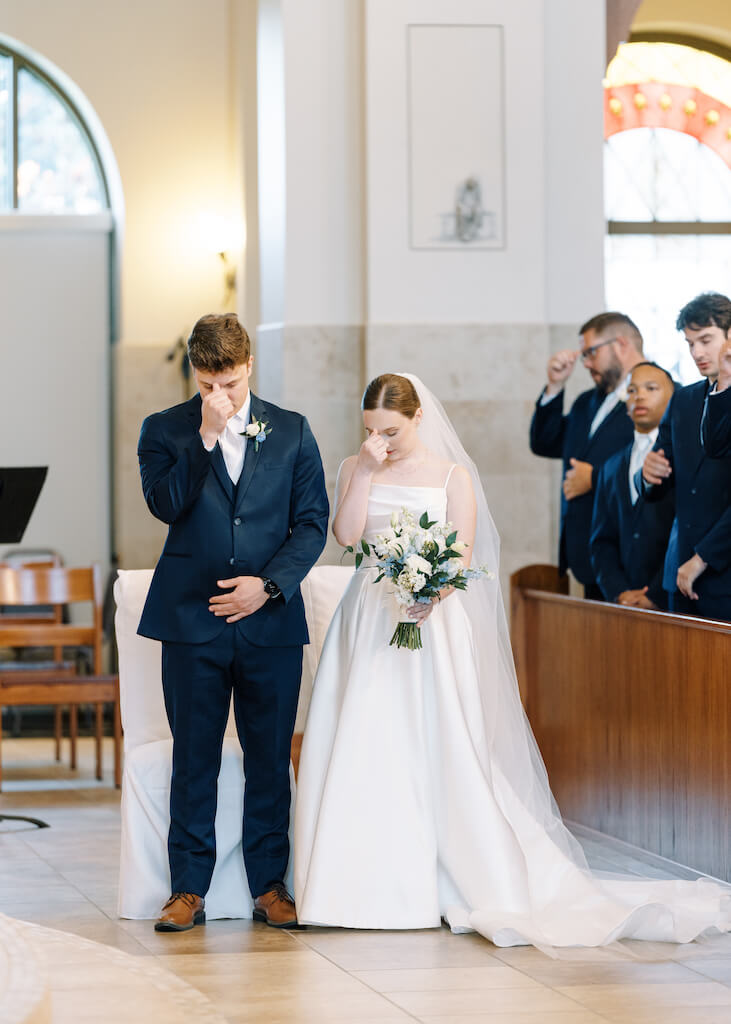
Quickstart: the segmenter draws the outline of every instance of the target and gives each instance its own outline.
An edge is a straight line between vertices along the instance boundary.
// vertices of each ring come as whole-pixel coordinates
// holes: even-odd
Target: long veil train
[[[731,931],[731,887],[708,880],[688,881],[602,875],[591,871],[581,846],[565,826],[551,792],[546,770],[520,699],[505,612],[499,584],[471,586],[460,598],[471,623],[482,715],[472,728],[472,741],[483,774],[516,841],[511,883],[514,891],[492,908],[454,906],[446,912],[452,930],[476,929],[498,945],[533,944],[550,951],[559,947],[606,945],[624,937],[685,944],[704,933]],[[407,373],[418,393],[424,415],[418,432],[426,447],[445,460],[465,467],[471,475],[477,503],[477,526],[472,561],[498,571],[500,542],[475,464],[465,450],[441,404],[419,378]]]

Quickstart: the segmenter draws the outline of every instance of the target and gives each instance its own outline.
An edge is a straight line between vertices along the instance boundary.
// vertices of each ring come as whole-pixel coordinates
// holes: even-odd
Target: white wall
[[[291,324],[340,325],[364,321],[362,117],[363,87],[361,0],[263,0],[260,5],[259,108],[261,253],[263,279],[262,320],[266,323],[281,320]]]
[[[378,323],[533,323],[581,320],[602,305],[601,82],[604,4],[599,0],[463,0],[457,5],[434,0],[367,0],[366,35],[367,58],[368,320]],[[502,26],[504,43],[504,108],[506,199],[506,240],[504,249],[418,250],[408,248],[409,175],[406,29],[409,24]],[[480,129],[465,119],[464,134]],[[455,120],[462,116],[459,105],[454,107]]]
[[[108,396],[109,386],[108,301],[109,218],[101,215],[86,222],[82,230],[68,225],[74,218],[32,218],[20,227],[12,225],[10,217],[0,217],[0,346],[2,381],[2,417],[0,435],[0,466],[49,466],[48,476],[22,542],[22,547],[50,547],[63,556],[66,565],[85,565],[96,560],[105,572],[109,565],[109,449]]]

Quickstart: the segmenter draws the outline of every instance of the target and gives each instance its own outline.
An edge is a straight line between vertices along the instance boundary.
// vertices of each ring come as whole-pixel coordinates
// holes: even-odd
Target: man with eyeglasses
[[[633,441],[633,425],[625,411],[623,399],[630,374],[635,365],[643,360],[641,333],[629,317],[619,312],[606,312],[591,318],[580,328],[581,348],[574,350],[560,350],[548,360],[547,383],[536,405],[530,427],[530,448],[535,455],[562,459],[563,467],[559,553],[559,569],[562,574],[569,568],[575,578],[584,585],[585,597],[603,601],[602,592],[596,582],[590,555],[590,540],[595,482],[600,468],[608,458]],[[580,359],[590,374],[595,386],[577,396],[568,413],[564,413],[564,386]]]

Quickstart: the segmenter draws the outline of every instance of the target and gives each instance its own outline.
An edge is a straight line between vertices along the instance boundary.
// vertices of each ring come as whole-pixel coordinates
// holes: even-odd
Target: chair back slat
[[[55,616],[45,624],[31,621],[22,622],[9,615],[0,617],[0,647],[55,647],[87,645],[93,648],[94,674],[102,672],[102,597],[101,574],[98,565],[80,568],[52,567],[33,567],[11,568],[0,565],[0,606],[26,606],[53,605],[57,607],[80,602],[90,602],[92,606],[92,622],[90,626],[68,625],[59,621],[60,616]]]
[[[25,568],[17,569],[0,567],[0,605],[10,606],[17,605],[65,604],[84,601],[101,604],[101,580],[98,566],[80,568],[53,567],[49,568]]]

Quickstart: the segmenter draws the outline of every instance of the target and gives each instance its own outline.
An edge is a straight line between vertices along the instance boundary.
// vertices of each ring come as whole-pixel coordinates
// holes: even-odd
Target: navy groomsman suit
[[[706,454],[714,458],[722,458],[731,456],[731,387],[727,387],[723,392],[708,395],[703,420],[703,443]]]
[[[731,621],[731,457],[709,458],[701,443],[701,423],[710,385],[706,379],[682,389],[673,396],[662,420],[654,450],[662,449],[672,468],[670,476],[658,485],[641,484],[648,501],[661,500],[667,491],[674,488],[676,513],[671,543],[666,557],[663,584],[670,594],[671,611]],[[699,600],[689,600],[676,589],[677,569],[695,554],[708,563],[705,571],[695,580],[694,588]]]
[[[597,586],[590,555],[590,540],[595,486],[600,467],[612,455],[632,442],[634,430],[632,422],[626,413],[624,402],[620,401],[590,436],[592,422],[606,395],[598,389],[592,388],[577,396],[567,416],[563,412],[563,391],[546,403],[537,402],[530,428],[530,448],[533,453],[540,456],[562,459],[564,475],[570,467],[570,458],[590,463],[593,467],[593,490],[569,501],[561,494],[561,520],[559,550],[559,571],[564,574],[569,567],[577,580],[589,588]]]
[[[329,510],[319,452],[305,417],[264,402],[251,394],[251,421],[266,421],[269,432],[257,445],[247,440],[243,469],[236,485],[230,477],[218,442],[210,452],[201,442],[201,396],[147,418],[142,426],[138,451],[144,495],[152,514],[169,525],[168,537],[154,573],[138,632],[163,643],[163,686],[166,708],[174,739],[169,848],[172,892],[206,895],[215,863],[215,810],[222,746],[233,691],[235,721],[244,752],[245,790],[242,845],[251,894],[259,896],[285,877],[289,857],[290,751],[301,677],[302,645],[309,641],[299,585],[324,548]],[[257,576],[272,579],[281,592],[252,614],[232,624],[209,611],[209,598],[223,592],[216,581],[239,576]]]
[[[647,597],[662,610],[667,610],[668,596],[663,587],[663,567],[674,516],[674,494],[669,490],[658,502],[648,503],[641,493],[633,505],[629,481],[630,463],[633,445],[631,444],[605,461],[600,471],[595,493],[591,541],[591,556],[597,582],[608,601],[615,601],[622,591],[648,588]]]

